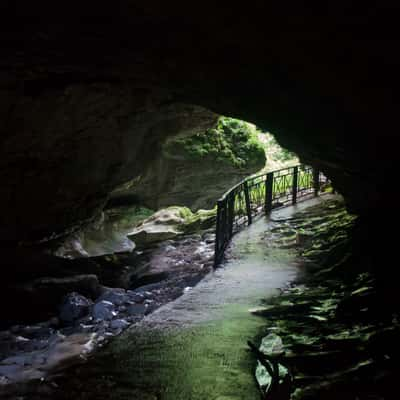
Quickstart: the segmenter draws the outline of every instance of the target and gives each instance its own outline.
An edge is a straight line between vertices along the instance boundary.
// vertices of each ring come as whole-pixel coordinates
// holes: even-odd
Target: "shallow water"
[[[259,399],[260,395],[254,379],[255,360],[247,348],[247,340],[257,341],[264,333],[265,320],[251,314],[248,310],[260,305],[262,300],[278,294],[279,290],[295,279],[298,273],[295,254],[292,250],[281,250],[266,246],[262,238],[269,222],[262,218],[235,236],[232,243],[229,259],[224,266],[211,273],[195,287],[173,302],[162,307],[110,343],[105,350],[99,352],[87,363],[71,372],[61,384],[57,398],[90,399],[109,399],[210,400]],[[288,217],[295,211],[315,204],[316,200],[273,212],[273,218]]]

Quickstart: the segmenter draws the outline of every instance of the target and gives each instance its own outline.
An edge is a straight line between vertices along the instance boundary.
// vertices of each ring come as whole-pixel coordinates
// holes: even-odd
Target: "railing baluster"
[[[228,235],[229,239],[232,238],[233,234],[233,224],[235,209],[234,211],[235,203],[235,196],[232,192],[229,196],[227,204],[228,206]]]
[[[226,242],[229,240],[228,230],[227,221],[227,200],[225,199],[223,204],[222,213],[221,212],[222,218],[223,235],[224,241],[223,239],[223,244],[222,249],[226,248],[225,247]]]
[[[214,261],[214,265],[218,265],[220,261],[221,257],[221,238],[222,240],[221,233],[221,205],[222,201],[218,199],[217,203],[217,207],[216,226],[215,249]]]
[[[297,202],[298,181],[298,166],[295,166],[293,172],[292,191],[292,204],[296,204]]]

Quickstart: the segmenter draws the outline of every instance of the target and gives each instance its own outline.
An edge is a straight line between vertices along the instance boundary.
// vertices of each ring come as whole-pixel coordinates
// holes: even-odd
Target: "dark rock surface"
[[[331,200],[298,213],[288,219],[276,221],[277,225],[265,233],[266,247],[291,247],[296,249],[303,260],[305,273],[297,283],[281,292],[281,296],[266,300],[263,306],[251,311],[257,315],[265,317],[267,335],[263,340],[260,350],[269,355],[273,355],[273,349],[264,345],[270,341],[272,335],[279,341],[281,354],[276,360],[291,373],[292,378],[273,388],[270,377],[265,368],[258,364],[256,374],[261,390],[269,392],[267,397],[298,400],[371,398],[396,399],[400,356],[397,343],[400,330],[397,303],[387,304],[377,292],[377,281],[368,268],[368,255],[354,248],[361,245],[355,240],[354,230],[358,223],[357,219],[347,213],[340,201]],[[307,242],[298,243],[296,233],[312,234]]]
[[[365,214],[385,203],[396,171],[397,148],[394,144],[397,137],[397,105],[399,54],[394,50],[397,45],[397,4],[378,3],[372,7],[321,3],[310,7],[258,1],[248,7],[201,2],[188,7],[188,3],[149,1],[88,2],[75,6],[65,1],[54,4],[45,1],[34,5],[29,1],[23,0],[16,5],[6,1],[1,4],[2,54],[0,63],[1,200],[1,239],[14,241],[42,237],[70,229],[86,221],[102,208],[109,192],[119,185],[141,174],[149,160],[156,156],[158,146],[167,136],[192,133],[210,126],[215,120],[213,115],[202,108],[184,104],[197,104],[219,113],[247,120],[275,133],[282,144],[300,155],[303,160],[323,169],[354,210]]]
[[[244,119],[274,133],[282,145],[299,154],[301,160],[322,169],[345,199],[350,209],[364,216],[356,228],[363,233],[362,249],[369,257],[361,267],[376,272],[376,289],[388,304],[398,304],[397,282],[389,271],[396,265],[391,258],[398,246],[396,235],[385,234],[398,218],[398,209],[393,207],[389,218],[381,213],[397,193],[398,161],[398,103],[400,54],[398,50],[398,3],[385,2],[359,6],[349,2],[344,5],[320,2],[306,7],[300,3],[254,1],[252,5],[199,2],[195,3],[149,1],[81,2],[76,6],[66,1],[57,2],[3,1],[0,6],[1,37],[0,81],[0,176],[2,187],[0,202],[0,239],[4,256],[2,260],[2,307],[9,298],[19,298],[2,316],[7,321],[17,310],[38,309],[49,303],[50,295],[16,296],[16,287],[7,284],[17,276],[22,287],[38,278],[91,274],[94,269],[109,281],[129,280],[130,274],[117,262],[118,273],[102,266],[113,264],[103,259],[80,261],[79,265],[42,257],[14,257],[6,245],[51,237],[73,230],[91,220],[101,211],[109,195],[116,187],[141,175],[151,160],[157,158],[161,143],[168,137],[202,132],[215,123],[216,113]],[[179,280],[173,283],[175,292],[183,290]],[[88,344],[91,339],[86,336],[75,340]],[[188,257],[184,256],[182,262],[186,267]],[[16,339],[20,345],[30,341]]]
[[[120,198],[134,198],[138,202],[153,210],[157,210],[173,205],[185,206],[194,211],[214,208],[216,201],[229,189],[246,177],[259,172],[266,164],[264,145],[258,138],[255,127],[242,121],[226,118],[221,118],[214,128],[192,138],[168,139],[162,146],[159,157],[153,161],[142,176],[114,191],[111,195],[111,201]]]
[[[64,299],[60,307],[60,320],[67,323],[71,323],[78,319],[83,317],[89,313],[89,309],[91,304],[90,300],[79,294],[74,292],[67,295]]]
[[[136,268],[136,275],[131,274],[129,285],[130,289],[103,286],[98,288],[97,295],[91,300],[80,293],[72,292],[67,294],[57,302],[55,298],[50,299],[54,302],[55,310],[48,307],[48,302],[43,305],[48,317],[53,310],[53,317],[43,322],[38,322],[38,310],[32,310],[24,298],[18,299],[31,312],[33,320],[31,324],[21,323],[7,327],[0,332],[0,395],[26,394],[28,389],[22,385],[45,378],[61,371],[70,366],[81,363],[95,348],[103,346],[107,341],[164,304],[176,298],[200,281],[211,269],[214,243],[210,240],[210,235],[204,234],[209,239],[207,244],[200,235],[159,244],[156,248],[150,250],[143,261],[144,269]],[[128,259],[123,255],[119,255],[122,264]],[[71,260],[64,260],[71,266],[75,263]],[[71,285],[64,288],[71,290]]]

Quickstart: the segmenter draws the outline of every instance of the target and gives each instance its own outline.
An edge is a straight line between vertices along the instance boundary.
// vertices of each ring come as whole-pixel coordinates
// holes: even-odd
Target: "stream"
[[[53,383],[60,388],[50,398],[77,399],[203,400],[246,400],[259,399],[260,395],[254,376],[255,361],[247,346],[247,339],[257,343],[265,333],[265,319],[251,314],[248,309],[260,306],[266,298],[279,294],[280,290],[290,285],[301,271],[294,251],[265,245],[263,238],[267,225],[273,223],[262,217],[234,237],[225,264],[205,277],[199,284],[174,301],[163,306],[116,338],[103,350],[98,352],[88,361]],[[295,212],[322,201],[315,199],[294,206],[272,212],[272,219],[289,217]]]

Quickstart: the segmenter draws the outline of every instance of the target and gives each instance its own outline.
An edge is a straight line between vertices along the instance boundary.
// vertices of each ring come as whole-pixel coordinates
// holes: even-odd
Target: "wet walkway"
[[[195,287],[173,302],[162,307],[113,341],[105,350],[98,353],[86,364],[76,369],[61,385],[62,390],[61,398],[75,399],[202,400],[259,400],[260,395],[253,376],[255,360],[245,345],[248,339],[256,341],[264,334],[265,321],[247,311],[260,305],[262,300],[279,293],[279,289],[284,287],[294,280],[298,273],[295,252],[266,246],[263,236],[269,222],[265,218],[261,218],[248,228],[237,234],[233,239],[228,262],[223,267],[211,273]],[[285,218],[297,211],[318,203],[321,199],[313,199],[295,206],[272,212],[272,219]]]

